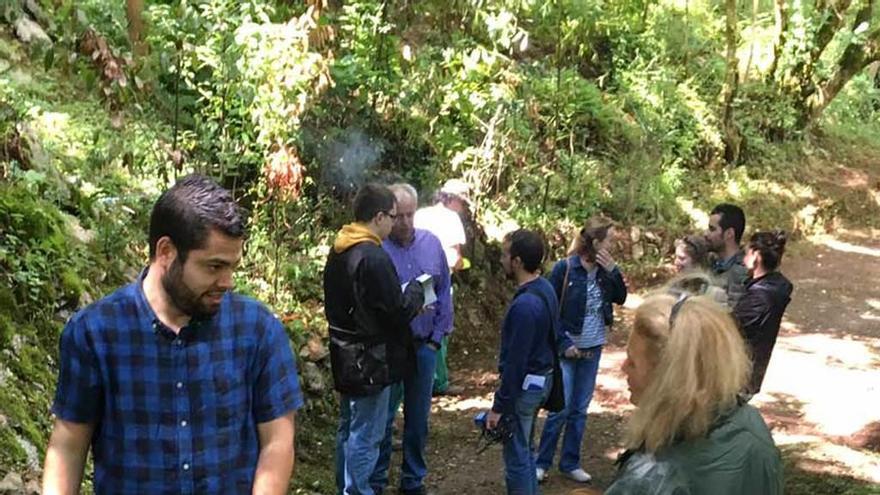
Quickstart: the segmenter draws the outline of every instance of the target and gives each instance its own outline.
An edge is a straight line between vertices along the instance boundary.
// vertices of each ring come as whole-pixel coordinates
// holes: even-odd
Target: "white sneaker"
[[[592,479],[591,475],[586,472],[581,468],[580,468],[567,472],[562,473],[569,478],[577,482],[584,483],[588,482]]]
[[[536,476],[538,483],[543,482],[546,478],[547,473],[545,469],[540,468],[536,468]]]

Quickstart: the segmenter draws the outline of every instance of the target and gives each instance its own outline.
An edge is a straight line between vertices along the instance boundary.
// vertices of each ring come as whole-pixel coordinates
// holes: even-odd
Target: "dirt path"
[[[771,428],[786,462],[786,493],[843,493],[864,485],[866,490],[857,493],[880,493],[880,301],[880,235],[876,232],[846,232],[833,237],[805,241],[791,248],[782,268],[797,288],[770,364],[762,393],[754,399]],[[495,379],[497,330],[489,327],[506,303],[502,296],[485,292],[464,293],[480,305],[456,316],[460,327],[450,350],[454,381],[466,388],[461,397],[434,399],[429,446],[429,488],[439,494],[495,494],[504,492],[501,450],[496,446],[477,456],[476,451],[477,431],[472,422],[473,414],[489,407]],[[594,476],[593,487],[605,488],[614,476],[613,462],[620,448],[619,440],[629,409],[621,367],[628,317],[641,298],[632,296],[603,355],[597,391],[590,408],[583,450],[583,467]],[[553,471],[542,489],[545,495],[564,494],[579,485]],[[392,465],[400,463],[396,454]]]

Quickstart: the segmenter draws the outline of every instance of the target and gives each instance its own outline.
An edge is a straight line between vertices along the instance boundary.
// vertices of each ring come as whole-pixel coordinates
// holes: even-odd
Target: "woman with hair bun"
[[[778,270],[784,252],[787,239],[785,231],[773,231],[771,232],[758,232],[752,235],[747,245],[744,260],[749,276],[746,282],[746,291],[735,307],[733,313],[745,339],[749,346],[753,362],[753,370],[744,396],[750,397],[760,391],[773,348],[775,344],[784,312],[791,299],[793,284]]]
[[[729,313],[707,296],[670,295],[665,293],[648,297],[637,310],[627,346],[627,357],[623,365],[632,403],[637,407],[629,422],[625,439],[626,451],[620,457],[618,474],[604,495],[675,495],[679,494],[732,495],[774,495],[783,493],[783,473],[779,452],[763,419],[757,410],[740,399],[739,394],[747,382],[751,369],[746,346]],[[591,494],[597,491],[577,490],[571,494]]]

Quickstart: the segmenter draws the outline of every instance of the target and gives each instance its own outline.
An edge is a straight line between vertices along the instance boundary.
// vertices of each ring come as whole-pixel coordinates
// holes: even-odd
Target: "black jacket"
[[[784,312],[791,299],[793,288],[792,283],[777,270],[756,279],[749,279],[746,283],[746,291],[735,307],[733,313],[751,350],[753,362],[753,370],[748,392],[754,394],[759,392],[777,337]]]
[[[324,271],[325,312],[329,326],[331,363],[336,390],[347,395],[360,396],[376,394],[384,387],[400,380],[415,368],[414,346],[409,324],[422,305],[423,296],[419,283],[410,284],[404,294],[391,259],[381,247],[370,242],[361,242],[340,253],[331,250]]]

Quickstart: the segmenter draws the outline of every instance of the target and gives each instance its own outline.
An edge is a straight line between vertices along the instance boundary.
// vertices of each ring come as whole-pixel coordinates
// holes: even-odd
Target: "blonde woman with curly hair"
[[[781,460],[767,426],[757,410],[739,399],[739,393],[748,381],[751,369],[746,346],[731,316],[708,296],[690,296],[682,293],[678,296],[666,294],[652,295],[636,311],[633,330],[629,338],[623,370],[626,375],[632,403],[637,406],[629,424],[625,439],[626,451],[620,458],[618,475],[605,495],[642,494],[772,495],[784,492]]]

